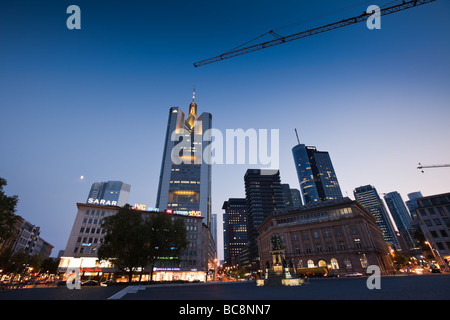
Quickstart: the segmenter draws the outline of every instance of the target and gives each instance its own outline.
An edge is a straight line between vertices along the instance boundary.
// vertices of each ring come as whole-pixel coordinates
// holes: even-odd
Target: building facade
[[[248,169],[244,177],[247,208],[247,218],[248,262],[246,268],[255,269],[259,268],[258,246],[257,239],[259,234],[258,227],[266,217],[277,214],[285,209],[284,197],[280,181],[280,175],[278,170]]]
[[[127,203],[131,187],[129,184],[124,183],[121,181],[109,181],[105,182],[94,182],[91,187],[86,203],[95,204],[119,206],[122,207]]]
[[[416,209],[419,226],[427,240],[434,259],[439,265],[447,268],[450,261],[450,193],[428,196],[417,199],[417,209]]]
[[[403,249],[412,253],[418,251],[419,249],[416,242],[414,238],[412,226],[412,219],[408,210],[401,196],[398,192],[394,191],[386,194],[384,196],[385,201],[393,218],[398,230],[403,238],[405,242],[406,248]]]
[[[296,208],[301,206],[302,204],[301,196],[299,190],[297,189],[290,188],[289,184],[282,184],[282,189],[284,198],[285,206],[286,209]]]
[[[65,274],[72,268],[80,269],[82,278],[93,278],[98,280],[102,278],[120,280],[116,274],[118,270],[109,262],[97,262],[97,250],[103,241],[106,231],[102,226],[104,218],[115,214],[121,207],[77,203],[78,210],[75,219],[69,238],[57,272]],[[183,219],[186,226],[188,245],[181,255],[179,264],[175,266],[162,262],[156,263],[153,274],[153,280],[158,281],[184,280],[189,281],[206,281],[209,271],[213,266],[215,255],[214,248],[209,248],[210,238],[210,231],[202,221],[202,217],[195,212],[188,213],[171,210],[164,211],[175,219]],[[138,212],[145,216],[159,212],[152,208],[141,206],[137,210],[137,206],[132,207]],[[143,282],[149,279],[151,269],[145,269],[142,278]],[[210,256],[212,251],[214,255]]]
[[[286,261],[294,266],[298,274],[314,273],[318,269],[323,269],[332,274],[339,275],[344,275],[354,272],[366,273],[366,268],[370,265],[378,265],[382,274],[389,274],[393,272],[393,266],[388,246],[383,237],[382,231],[378,228],[375,218],[360,204],[347,198],[335,199],[308,205],[274,216],[268,217],[259,228],[260,235],[258,239],[261,267],[263,271],[266,264],[272,265],[272,257],[270,253],[272,246],[271,238],[278,235],[282,241],[282,246],[286,254]]]
[[[212,115],[205,112],[197,117],[197,105],[195,101],[195,91],[189,109],[189,114],[187,120],[181,108],[177,107],[170,108],[166,134],[156,202],[156,207],[162,210],[171,209],[181,211],[200,211],[202,216],[205,220],[205,223],[210,229],[211,225],[211,165],[208,159],[203,159],[204,149],[208,146],[204,139],[204,135],[207,130],[211,129]]]
[[[355,200],[357,201],[371,213],[376,219],[378,227],[382,230],[383,234],[385,240],[398,248],[400,247],[396,237],[394,227],[390,218],[387,210],[375,187],[367,185],[355,188],[354,192]]]
[[[34,225],[19,215],[17,219],[12,227],[12,234],[10,238],[5,239],[3,243],[0,243],[0,249],[11,248],[12,252],[16,253],[20,251],[25,253],[29,256],[40,256],[44,259],[50,257],[54,246],[40,237],[40,227]]]
[[[239,263],[239,253],[245,248],[247,241],[247,203],[245,198],[230,198],[229,200],[224,202],[222,209],[225,210],[223,218],[223,229],[224,235],[223,239],[224,243],[224,257],[225,263],[229,266],[233,266]]]
[[[292,148],[293,155],[299,181],[301,194],[304,204],[316,203],[322,201],[342,198],[342,194],[337,177],[335,172],[328,152],[322,151],[318,151],[316,147],[299,144]]]
[[[408,199],[405,203],[410,213],[412,221],[412,225],[414,226],[417,222],[417,215],[416,210],[418,206],[417,201],[417,199],[424,197],[420,191],[416,191],[418,192],[413,192],[408,194]]]

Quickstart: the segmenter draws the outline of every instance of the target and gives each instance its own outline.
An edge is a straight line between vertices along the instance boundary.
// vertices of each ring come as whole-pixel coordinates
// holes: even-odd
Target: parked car
[[[363,274],[358,272],[352,272],[345,275],[347,277],[358,277],[363,276]]]
[[[81,282],[81,285],[84,286],[94,286],[100,284],[97,281],[93,280],[88,280],[84,282]]]

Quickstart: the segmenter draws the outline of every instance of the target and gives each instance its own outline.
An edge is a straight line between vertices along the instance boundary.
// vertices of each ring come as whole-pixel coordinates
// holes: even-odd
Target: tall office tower
[[[163,155],[156,203],[156,207],[162,210],[170,209],[178,211],[200,211],[206,225],[211,229],[211,167],[210,162],[202,158],[203,152],[207,144],[203,140],[204,132],[211,128],[212,115],[209,113],[203,113],[197,117],[197,105],[195,102],[195,90],[189,108],[189,114],[187,120],[185,120],[185,115],[179,107],[174,107],[170,108]]]
[[[394,229],[385,206],[378,194],[376,188],[370,185],[367,185],[356,188],[353,192],[356,200],[372,214],[376,218],[377,222],[377,226],[382,230],[385,241],[395,245],[397,247],[399,247],[399,244],[395,236]]]
[[[245,198],[231,198],[227,201],[225,201],[222,208],[225,212],[223,217],[224,245],[224,259],[227,265],[231,266],[239,263],[239,253],[244,249],[247,242],[247,217],[246,213],[247,207],[247,203]]]
[[[300,189],[304,205],[321,201],[335,199],[343,198],[340,188],[329,154],[324,151],[318,151],[315,147],[303,145],[305,144],[299,144],[292,148],[293,155],[298,177],[300,185]]]
[[[418,249],[416,242],[413,235],[411,224],[412,219],[401,196],[398,192],[395,191],[385,194],[384,198],[392,217],[393,218],[398,230],[403,237],[406,243],[408,251],[412,251]]]
[[[91,187],[86,204],[87,203],[94,204],[112,205],[119,206],[123,206],[127,203],[131,187],[129,184],[124,183],[120,181],[109,181],[105,182],[94,182]]]
[[[409,200],[406,201],[406,204],[410,213],[412,221],[414,221],[412,223],[414,226],[417,222],[417,215],[416,210],[418,206],[417,198],[418,199],[419,199],[423,197],[423,196],[419,190],[418,192],[414,192],[410,193],[406,196],[408,196]]]
[[[280,179],[280,175],[278,170],[248,169],[244,177],[247,207],[247,222],[248,250],[249,254],[250,268],[258,268],[259,264],[258,257],[258,245],[257,247],[258,228],[264,219],[269,216],[274,215],[285,209],[284,199]]]
[[[298,189],[294,189],[290,188],[289,184],[281,184],[282,188],[284,199],[286,209],[298,208],[302,205],[300,193]]]

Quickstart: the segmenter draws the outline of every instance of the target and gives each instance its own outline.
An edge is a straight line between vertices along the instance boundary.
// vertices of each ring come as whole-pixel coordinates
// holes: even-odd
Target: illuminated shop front
[[[128,281],[128,275],[112,264],[107,262],[98,262],[97,253],[106,233],[103,224],[105,218],[115,214],[120,207],[97,204],[89,204],[77,203],[78,211],[62,258],[57,271],[64,276],[64,281],[74,269],[79,272],[82,280],[113,281]],[[187,211],[171,209],[167,209],[163,211],[174,219],[182,219],[185,223],[188,244],[177,259],[173,257],[160,257],[154,267],[153,276],[153,281],[174,281],[178,280],[189,281],[210,281],[212,277],[207,278],[209,264],[213,261],[216,256],[215,247],[210,230],[206,225],[200,211],[196,210]],[[151,267],[149,266],[142,271],[138,269],[133,277],[133,281],[150,281]],[[133,209],[145,215],[151,215],[161,210],[142,204],[134,204]]]
[[[88,257],[79,258],[71,257],[62,257],[57,271],[62,275],[62,279],[66,280],[71,273],[75,270],[80,273],[81,280],[114,281],[120,282],[124,281],[128,281],[128,275],[123,273],[108,262],[99,263],[96,258]],[[206,272],[201,270],[194,269],[184,270],[181,268],[161,268],[155,267],[153,270],[153,281],[199,281],[203,282],[206,281]],[[140,277],[141,281],[150,281],[150,272],[144,272],[141,276],[140,271],[137,269],[132,281],[138,281]]]
[[[100,264],[97,259],[98,258],[92,257],[61,257],[60,263],[58,267],[58,272],[62,277],[65,281],[69,275],[75,270],[80,272],[81,280],[90,280],[90,279],[99,281],[102,280],[111,280],[116,270],[116,268],[109,262],[102,261]]]

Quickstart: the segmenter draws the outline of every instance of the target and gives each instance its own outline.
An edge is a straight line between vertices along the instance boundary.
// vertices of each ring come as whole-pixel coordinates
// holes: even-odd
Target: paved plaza
[[[215,283],[171,284],[161,285],[134,286],[119,285],[104,287],[97,286],[71,290],[64,286],[56,287],[40,287],[9,290],[0,292],[0,300],[108,300],[112,301],[123,300],[199,300],[286,300],[449,300],[450,274],[428,274],[430,275],[398,276],[385,276],[380,279],[380,289],[368,289],[366,284],[368,277],[352,278],[335,278],[311,279],[304,284],[296,287],[272,286],[266,286],[258,287],[254,281],[247,281]]]

